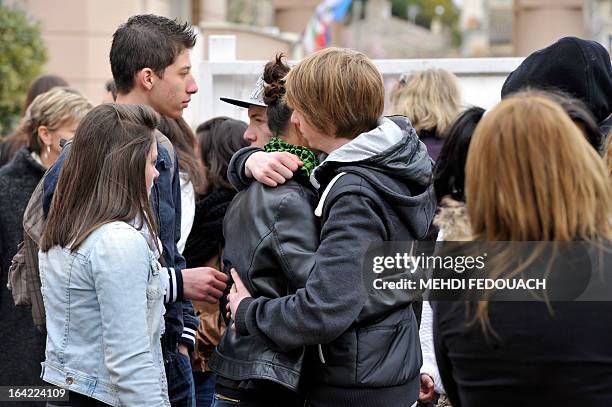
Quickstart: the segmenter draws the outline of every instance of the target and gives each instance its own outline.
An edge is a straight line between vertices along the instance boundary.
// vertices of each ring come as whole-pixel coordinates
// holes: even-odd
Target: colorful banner
[[[305,53],[310,53],[327,47],[331,45],[331,23],[335,21],[341,21],[347,13],[353,0],[325,0],[317,6],[314,14],[310,19],[303,34],[303,42]]]

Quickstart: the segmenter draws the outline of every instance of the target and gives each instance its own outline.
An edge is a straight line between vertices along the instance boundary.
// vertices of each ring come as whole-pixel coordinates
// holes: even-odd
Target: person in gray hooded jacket
[[[407,119],[402,117],[383,118],[384,88],[381,74],[365,54],[343,49],[329,48],[313,54],[294,67],[286,78],[287,102],[294,110],[292,121],[297,124],[310,145],[328,156],[314,171],[313,183],[320,188],[320,201],[314,213],[321,219],[320,244],[315,253],[315,265],[303,289],[282,298],[252,298],[234,271],[235,284],[229,296],[229,311],[235,322],[235,329],[243,335],[255,335],[271,346],[285,351],[307,345],[320,345],[307,398],[309,406],[371,406],[410,405],[416,401],[419,390],[419,369],[422,362],[416,318],[411,306],[417,293],[406,290],[376,289],[373,284],[374,275],[363,258],[370,246],[388,241],[407,241],[421,238],[427,233],[436,205],[431,183],[432,163],[425,148]],[[271,159],[262,152],[253,153],[252,149],[236,155],[229,175],[239,184],[248,182],[247,175],[263,179],[272,173],[265,168]]]

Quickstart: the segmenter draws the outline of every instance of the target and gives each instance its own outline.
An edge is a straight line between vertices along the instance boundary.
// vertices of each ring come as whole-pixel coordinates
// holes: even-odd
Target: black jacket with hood
[[[564,37],[547,47],[532,53],[508,76],[501,90],[501,97],[504,98],[518,91],[529,88],[545,90],[561,90],[583,101],[596,119],[600,126],[602,137],[598,144],[594,147],[600,151],[605,143],[608,132],[612,126],[612,67],[608,51],[599,43],[574,37]]]
[[[371,406],[410,405],[416,401],[419,389],[419,370],[422,362],[416,318],[411,306],[416,294],[406,290],[375,290],[372,284],[372,270],[362,270],[364,255],[371,244],[387,241],[407,241],[424,237],[432,220],[436,204],[431,182],[432,162],[409,121],[402,117],[382,118],[378,127],[361,135],[331,153],[315,171],[314,176],[320,185],[320,201],[316,211],[321,221],[320,244],[314,255],[315,265],[304,287],[283,298],[247,298],[241,302],[236,314],[236,327],[241,334],[255,335],[271,347],[287,351],[306,345],[321,344],[308,398],[312,406]],[[236,156],[229,175],[237,183],[246,182],[240,168],[251,149]]]

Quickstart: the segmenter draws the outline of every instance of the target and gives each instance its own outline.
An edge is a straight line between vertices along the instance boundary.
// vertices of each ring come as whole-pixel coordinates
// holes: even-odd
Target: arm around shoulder
[[[247,188],[253,181],[253,179],[247,176],[245,172],[246,166],[246,162],[253,153],[264,150],[257,147],[244,147],[236,152],[232,157],[228,166],[228,171],[227,176],[229,181],[235,189],[239,191]]]

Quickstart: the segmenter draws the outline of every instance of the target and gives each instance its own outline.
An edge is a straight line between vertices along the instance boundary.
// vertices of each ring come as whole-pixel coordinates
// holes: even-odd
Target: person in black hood
[[[422,362],[416,318],[411,305],[417,294],[409,290],[376,289],[372,268],[368,268],[365,255],[370,245],[391,241],[407,241],[421,238],[427,233],[436,205],[432,184],[432,161],[409,121],[403,117],[381,118],[384,106],[384,87],[382,77],[375,65],[362,53],[345,49],[329,48],[313,54],[296,65],[286,77],[286,100],[294,110],[292,117],[311,147],[326,154],[326,158],[314,171],[311,181],[320,189],[320,201],[314,213],[321,221],[320,244],[313,255],[314,265],[303,289],[281,298],[252,298],[236,273],[232,273],[236,282],[229,296],[229,310],[239,334],[254,336],[273,347],[287,351],[306,345],[318,345],[318,357],[313,358],[314,368],[307,398],[308,406],[409,406],[417,400],[419,389],[419,369]],[[230,173],[238,183],[247,182],[246,175],[266,176],[264,153],[250,151],[249,159],[239,152],[230,165]]]
[[[508,76],[501,90],[501,97],[504,98],[518,91],[528,88],[544,90],[561,90],[583,101],[599,124],[601,135],[598,145],[594,146],[597,150],[601,152],[607,136],[612,126],[612,67],[609,54],[605,48],[597,42],[573,37],[564,37],[547,47],[532,53]]]

